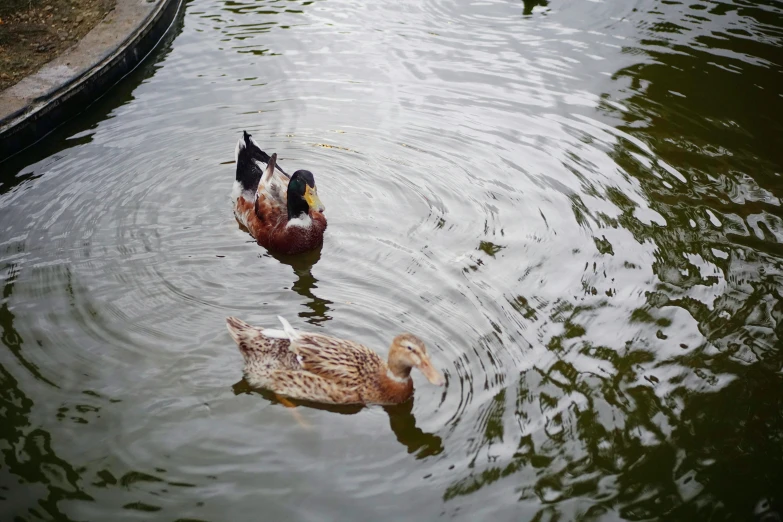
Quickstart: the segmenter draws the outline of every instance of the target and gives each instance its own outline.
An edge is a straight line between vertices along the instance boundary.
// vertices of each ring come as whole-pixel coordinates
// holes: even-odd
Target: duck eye
[[[412,351],[413,350],[412,346],[408,345],[407,347],[408,351]]]

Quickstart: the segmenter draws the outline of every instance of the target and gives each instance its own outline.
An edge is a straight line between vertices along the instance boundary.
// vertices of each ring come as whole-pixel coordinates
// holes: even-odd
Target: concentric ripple
[[[407,1],[193,0],[153,59],[79,118],[30,150],[0,165],[0,363],[1,403],[0,514],[2,519],[155,520],[301,520],[706,520],[745,520],[777,509],[783,476],[780,327],[783,225],[781,217],[781,7],[777,2],[575,1]],[[412,331],[424,339],[448,386],[437,390],[415,372],[415,402],[396,407],[287,409],[241,380],[241,359],[223,324],[229,314],[263,326],[285,315],[296,327],[356,339],[384,353],[396,332]],[[233,219],[229,196],[234,174],[234,144],[245,129],[287,168],[313,170],[329,222],[323,249],[306,255],[280,258],[261,250]]]

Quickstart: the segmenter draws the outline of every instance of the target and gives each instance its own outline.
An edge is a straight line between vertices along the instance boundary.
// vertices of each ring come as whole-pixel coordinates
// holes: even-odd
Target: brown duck
[[[246,381],[253,387],[266,389],[284,397],[330,404],[398,404],[409,400],[414,393],[410,370],[416,366],[431,383],[440,386],[444,384],[443,376],[432,365],[424,343],[412,334],[403,333],[393,339],[389,352],[388,363],[370,349],[356,342],[314,333],[296,332],[285,319],[279,318],[283,326],[283,331],[252,326],[234,317],[227,317],[227,325],[229,332],[238,345],[244,359],[244,373]]]

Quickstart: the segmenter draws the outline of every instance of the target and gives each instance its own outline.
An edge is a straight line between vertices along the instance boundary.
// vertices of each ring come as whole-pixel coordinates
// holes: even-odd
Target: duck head
[[[443,377],[439,371],[435,369],[432,364],[423,341],[413,335],[408,333],[403,333],[394,338],[389,353],[388,364],[389,370],[396,380],[405,380],[409,378],[410,372],[413,367],[418,368],[431,383],[438,386],[442,386],[445,382]]]
[[[287,188],[287,201],[288,219],[291,220],[298,217],[303,213],[308,215],[310,210],[323,213],[325,209],[318,196],[313,174],[309,171],[305,170],[298,170],[292,175]]]

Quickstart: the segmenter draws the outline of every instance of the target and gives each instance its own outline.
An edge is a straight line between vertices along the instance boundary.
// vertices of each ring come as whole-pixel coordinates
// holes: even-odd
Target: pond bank
[[[182,0],[156,0],[145,4],[121,2],[88,32],[72,47],[56,57],[39,70],[0,93],[0,161],[30,145],[85,108],[135,67],[155,46],[168,29]],[[35,11],[37,18],[29,18],[34,15],[26,12],[27,20],[38,22],[42,20],[51,24],[58,16],[53,13],[54,7],[47,12],[45,7]],[[78,16],[71,21],[68,14],[60,16],[60,24],[76,23]],[[71,25],[71,35],[75,34]]]

